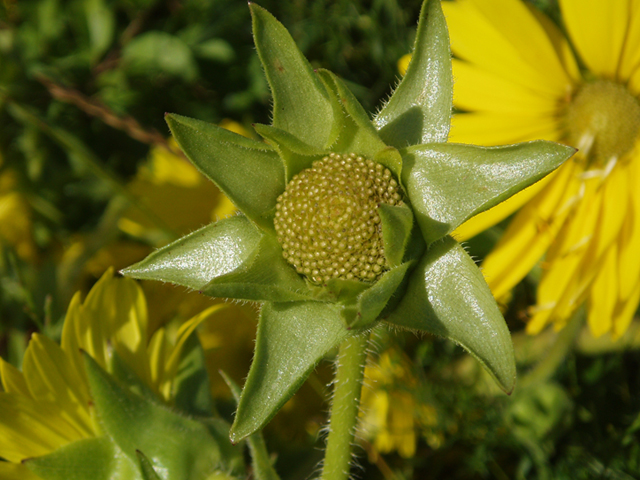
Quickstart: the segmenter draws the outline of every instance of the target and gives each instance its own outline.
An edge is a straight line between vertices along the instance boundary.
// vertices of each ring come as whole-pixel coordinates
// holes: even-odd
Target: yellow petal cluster
[[[125,278],[114,278],[112,271],[108,271],[93,287],[83,302],[78,293],[72,300],[65,319],[60,345],[38,333],[33,334],[26,350],[21,371],[0,358],[0,373],[2,388],[0,395],[0,456],[15,464],[26,458],[44,455],[72,442],[101,435],[100,427],[95,418],[81,351],[88,352],[106,371],[112,371],[116,353],[136,375],[164,401],[171,403],[173,381],[177,372],[184,344],[190,335],[200,323],[227,307],[221,304],[215,305],[183,324],[172,339],[163,327],[151,335],[148,329],[147,305],[143,292],[135,281]],[[0,475],[6,470],[7,479],[23,471],[19,466],[0,465]]]
[[[458,0],[442,3],[450,31],[453,60],[455,106],[463,112],[453,117],[450,141],[491,145],[515,143],[540,138],[568,143],[579,148],[579,153],[553,174],[491,210],[473,218],[456,231],[457,239],[464,240],[517,212],[498,244],[483,264],[483,272],[496,297],[503,297],[536,266],[541,266],[541,279],[527,331],[535,334],[551,323],[560,329],[583,303],[587,304],[589,326],[595,337],[609,332],[615,339],[626,331],[640,300],[640,195],[637,190],[640,179],[640,3],[630,0],[559,0],[566,36],[551,20],[522,0]]]
[[[438,448],[442,442],[442,436],[436,431],[437,413],[433,406],[418,401],[415,396],[415,389],[418,382],[411,372],[409,360],[397,349],[391,348],[382,352],[377,362],[368,364],[365,369],[364,386],[362,391],[361,408],[360,435],[372,443],[373,448],[368,451],[373,462],[376,455],[397,451],[402,458],[410,458],[415,455],[418,429],[424,434],[430,447]]]

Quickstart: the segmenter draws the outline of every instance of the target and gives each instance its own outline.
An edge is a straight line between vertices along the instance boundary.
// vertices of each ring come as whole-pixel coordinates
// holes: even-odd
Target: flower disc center
[[[314,162],[311,168],[302,171],[294,176],[277,202],[274,226],[286,260],[314,283],[319,284],[333,278],[352,279],[373,282],[389,267],[384,254],[381,221],[377,212],[378,204],[402,205],[398,184],[389,170],[382,165],[354,154],[342,155],[333,153]]]
[[[591,161],[595,161],[599,166],[604,166],[613,159],[619,160],[632,149],[640,133],[640,103],[623,85],[607,80],[599,80],[585,84],[574,97],[568,108],[565,119],[568,132],[568,143],[580,149]]]

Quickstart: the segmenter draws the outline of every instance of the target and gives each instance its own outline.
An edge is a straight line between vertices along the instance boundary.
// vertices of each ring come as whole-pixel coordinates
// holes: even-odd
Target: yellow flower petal
[[[629,193],[627,217],[619,236],[618,241],[619,254],[618,258],[620,277],[620,289],[618,293],[620,303],[624,302],[626,298],[632,295],[640,278],[640,238],[640,196],[633,190]],[[631,185],[635,186],[639,184],[640,180],[640,155],[637,155],[630,159],[629,168],[629,181]]]
[[[177,154],[177,145],[175,140],[171,139],[171,145],[176,151],[169,150],[163,146],[159,146],[152,148],[150,155],[150,160],[149,164],[141,169],[140,175],[146,180],[159,186],[167,184],[190,188],[194,188],[206,180],[191,163],[186,158],[182,157]]]
[[[90,395],[87,387],[82,378],[74,368],[70,360],[56,343],[46,337],[36,333],[32,337],[24,356],[23,369],[25,379],[32,397],[39,402],[50,402],[60,406],[60,414],[68,423],[70,428],[75,428],[79,436],[92,436],[96,431],[88,409],[90,402]]]
[[[160,328],[155,332],[150,341],[147,350],[150,365],[151,381],[151,385],[153,389],[165,399],[165,401],[169,400],[171,392],[171,385],[166,380],[165,369],[168,358],[170,347],[166,334],[166,329]]]
[[[220,193],[219,196],[218,201],[215,207],[212,212],[211,217],[212,221],[217,221],[228,217],[235,214],[237,212],[237,208],[235,206],[224,194]]]
[[[592,256],[595,260],[599,259],[604,253],[617,240],[621,233],[621,229],[628,218],[628,210],[630,206],[629,199],[632,194],[638,195],[634,191],[638,184],[629,185],[630,173],[628,168],[621,166],[618,168],[614,168],[609,177],[605,179],[599,193],[603,196],[603,200],[597,229],[598,233],[597,238],[597,244]]]
[[[407,70],[412,57],[411,53],[403,55],[398,61],[397,66],[398,71],[401,76],[404,76]]]
[[[69,424],[60,416],[60,411],[58,407],[47,402],[38,402],[18,394],[0,393],[0,451],[5,459],[12,462],[19,462],[25,458],[44,455],[71,442],[84,438],[75,429],[69,428]]]
[[[518,213],[508,228],[492,253],[488,255],[483,264],[483,273],[495,296],[499,298],[505,294],[523,278],[540,258],[553,240],[562,223],[568,214],[569,208],[563,208],[578,190],[578,183],[574,177],[575,163],[569,162],[561,167],[546,189],[539,194]]]
[[[628,28],[620,60],[619,73],[619,80],[629,79],[632,74],[640,69],[640,0],[629,0],[628,21]],[[640,91],[634,90],[634,94],[640,94]]]
[[[512,81],[505,79],[478,66],[458,60],[453,59],[454,91],[454,105],[462,110],[493,112],[521,115],[520,114],[530,115],[535,114],[545,115],[555,114],[557,107],[557,96],[544,95]]]
[[[612,79],[616,79],[623,46],[627,32],[627,24],[629,20],[629,2],[625,0],[612,1],[592,0],[560,0],[560,5],[565,25],[576,49],[583,61],[592,73]]]
[[[640,281],[638,281],[635,287],[624,300],[618,302],[615,313],[614,312],[612,335],[614,341],[624,334],[631,323],[640,302]]]
[[[184,345],[190,336],[201,323],[222,311],[228,309],[231,305],[222,303],[210,307],[183,324],[180,328],[178,332],[176,344],[166,364],[167,376],[170,378],[174,378],[182,356]]]
[[[545,30],[556,51],[557,55],[565,69],[567,76],[576,84],[581,81],[582,76],[571,46],[568,40],[564,34],[551,19],[535,8],[530,3],[525,2]]]
[[[108,369],[111,362],[109,345],[113,347],[121,358],[130,366],[142,381],[151,385],[151,379],[146,351],[147,347],[147,307],[143,292],[136,282],[128,278],[114,278],[112,272],[108,270],[90,291],[80,309],[81,314],[70,319],[79,322],[77,329],[83,330],[79,339],[80,347],[89,352],[93,351],[92,355],[103,367]],[[89,347],[84,349],[85,344]]]
[[[497,75],[530,88],[535,91],[554,96],[562,95],[570,82],[552,44],[541,25],[524,3],[514,0],[462,0],[455,2],[443,2],[442,6],[447,20],[451,38],[451,48],[455,55],[472,63],[477,64]]]
[[[640,66],[638,66],[634,72],[630,75],[627,86],[630,91],[637,97],[640,97]]]
[[[22,373],[12,365],[0,357],[0,375],[2,382],[2,386],[5,392],[12,393],[16,393],[30,398],[31,394],[29,390],[26,382]]]
[[[251,133],[240,123],[230,119],[226,118],[219,123],[219,126],[233,132],[244,136],[248,138],[252,138]]]
[[[560,129],[559,120],[553,116],[533,115],[504,115],[496,113],[478,112],[453,115],[449,139],[452,143],[465,143],[490,146],[511,144],[538,139],[558,141],[560,136]]]
[[[528,202],[547,186],[557,173],[557,170],[534,184],[517,193],[505,201],[492,208],[473,217],[467,221],[455,230],[451,235],[457,240],[461,242],[470,238],[505,219]]]
[[[591,293],[589,297],[588,322],[591,332],[594,337],[598,337],[609,331],[612,326],[614,311],[616,304],[618,289],[617,248],[615,246],[610,248],[604,261],[591,287]]]
[[[28,261],[34,261],[36,257],[36,248],[32,236],[32,221],[31,209],[23,196],[17,192],[13,191],[4,194],[0,194],[0,244],[6,243],[14,247],[17,254],[22,258]]]
[[[532,333],[537,333],[549,322],[556,319],[563,320],[567,313],[573,311],[579,304],[582,295],[595,274],[595,268],[590,268],[593,264],[593,259],[585,255],[588,251],[598,219],[602,198],[598,193],[599,182],[592,178],[582,184],[583,189],[575,210],[557,235],[557,239],[547,253],[544,265],[545,271],[538,287],[537,298],[538,305],[533,309],[535,313],[527,326],[527,332]],[[579,275],[581,265],[587,262],[587,272],[590,278]]]
[[[410,458],[415,455],[416,447],[416,436],[414,424],[414,417],[415,403],[412,395],[408,392],[399,391],[393,393],[391,397],[392,406],[389,413],[391,418],[389,423],[395,442],[395,447],[402,458]]]
[[[33,473],[25,465],[17,463],[5,462],[0,462],[0,479],[5,480],[43,480]]]

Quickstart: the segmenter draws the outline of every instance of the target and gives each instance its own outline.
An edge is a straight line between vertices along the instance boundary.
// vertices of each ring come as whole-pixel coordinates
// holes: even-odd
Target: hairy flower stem
[[[345,480],[349,478],[349,474],[352,451],[352,446],[357,422],[367,349],[369,342],[369,335],[348,338],[341,344],[338,358],[335,385],[329,423],[329,432],[321,480]]]

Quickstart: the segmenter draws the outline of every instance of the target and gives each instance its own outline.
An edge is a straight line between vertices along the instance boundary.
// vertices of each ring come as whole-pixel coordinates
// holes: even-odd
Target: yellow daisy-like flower
[[[493,252],[486,258],[482,269],[496,297],[505,296],[542,258],[542,275],[527,331],[537,333],[551,322],[560,329],[582,303],[587,302],[589,327],[595,336],[610,332],[615,339],[626,331],[640,300],[640,195],[636,190],[640,177],[640,2],[629,0],[559,0],[568,39],[545,15],[520,0],[460,0],[442,3],[450,31],[455,83],[454,104],[464,112],[453,117],[450,141],[491,145],[520,142],[539,138],[564,142],[579,148],[579,153],[554,173],[491,210],[477,216],[457,230],[458,239],[467,239],[519,210]]]
[[[402,458],[412,458],[415,454],[418,427],[423,430],[430,446],[436,449],[441,443],[440,436],[432,431],[437,423],[436,411],[433,406],[426,404],[419,404],[414,395],[414,391],[417,385],[417,380],[411,373],[409,360],[397,349],[388,349],[381,353],[378,362],[368,364],[365,370],[364,385],[362,392],[361,407],[360,435],[373,443],[373,449],[369,451],[372,462],[376,455],[397,451]]]
[[[0,463],[0,479],[25,479],[38,478],[20,464],[22,460],[47,454],[77,440],[99,436],[101,432],[93,411],[90,392],[80,350],[87,352],[107,371],[113,371],[114,351],[146,385],[168,404],[172,402],[172,383],[177,372],[184,344],[197,325],[225,306],[216,304],[182,325],[172,342],[164,328],[158,329],[153,335],[149,335],[146,300],[142,291],[135,281],[124,278],[114,278],[112,271],[107,271],[82,302],[79,294],[75,295],[68,309],[63,328],[61,345],[40,334],[33,335],[25,353],[21,372],[0,358],[0,377],[2,388],[0,395],[0,456],[8,461]]]

